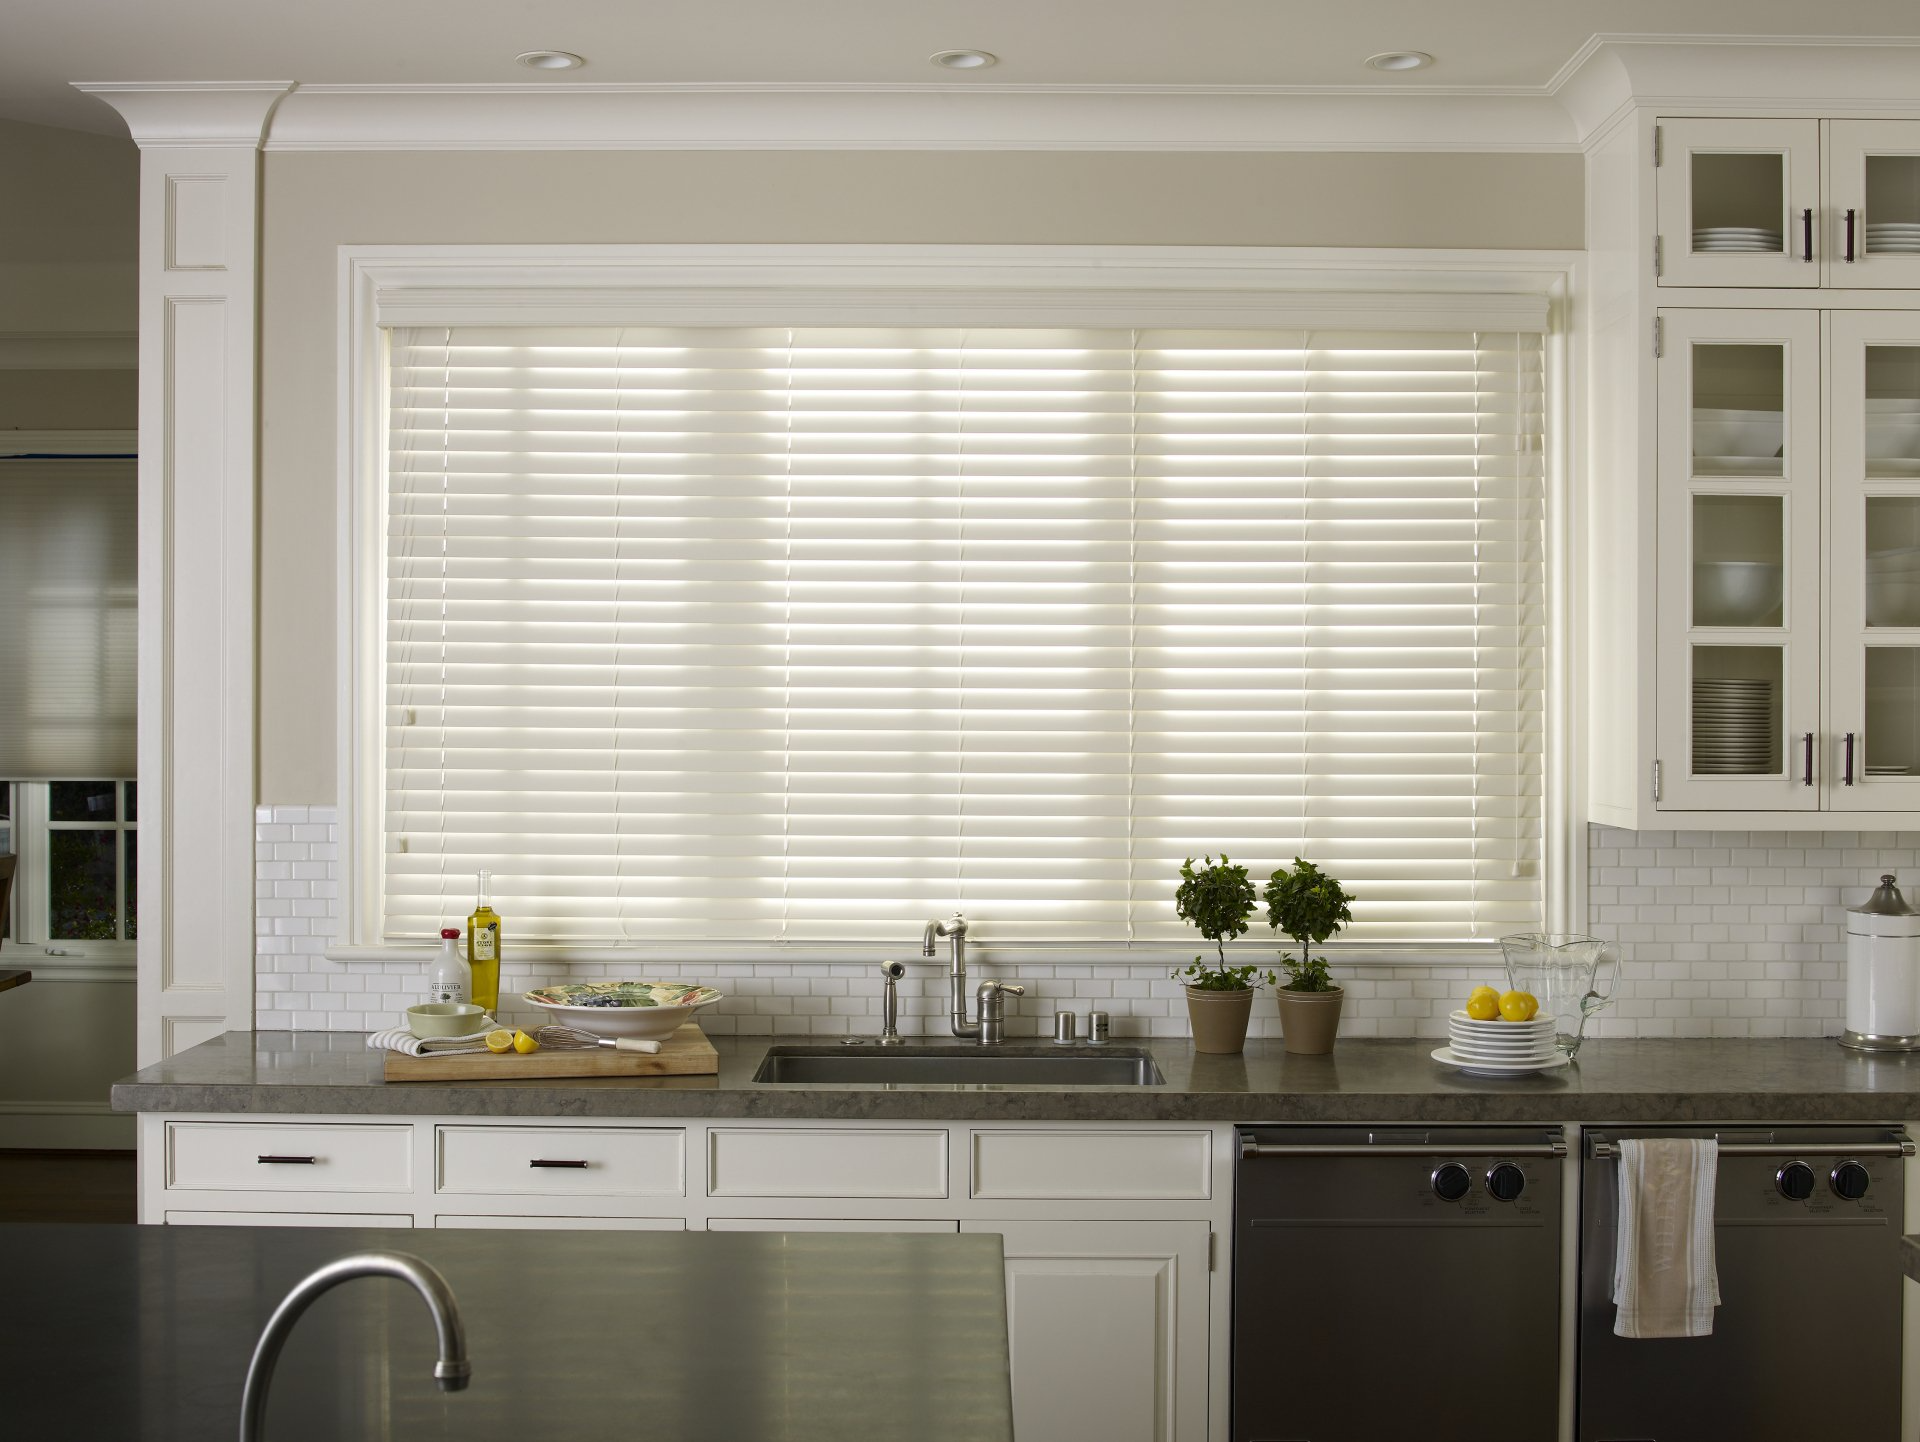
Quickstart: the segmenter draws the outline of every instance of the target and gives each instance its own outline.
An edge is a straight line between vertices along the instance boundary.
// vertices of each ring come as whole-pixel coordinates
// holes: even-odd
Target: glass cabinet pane
[[[1785,252],[1786,174],[1785,156],[1778,152],[1726,152],[1696,151],[1691,155],[1692,179],[1691,249],[1695,255],[1734,254],[1779,254]]]
[[[1872,345],[1865,349],[1866,400],[1865,404],[1866,466],[1869,477],[1890,478],[1920,476],[1920,346]]]
[[[1691,768],[1695,775],[1779,775],[1782,771],[1782,715],[1783,651],[1780,647],[1700,646],[1692,648]]]
[[[1696,495],[1693,500],[1693,625],[1701,627],[1777,627],[1783,624],[1784,538],[1784,498],[1778,496]]]
[[[1920,647],[1871,646],[1866,649],[1865,770],[1868,776],[1909,775],[1920,771]]]
[[[1780,344],[1703,344],[1693,347],[1693,409],[1692,424],[1693,471],[1696,476],[1782,476],[1786,397],[1786,351]]]
[[[1865,255],[1897,255],[1920,256],[1920,155],[1868,155],[1865,160],[1865,185],[1866,199],[1863,242]]]
[[[1868,627],[1920,627],[1920,497],[1882,497],[1866,499],[1865,612]]]

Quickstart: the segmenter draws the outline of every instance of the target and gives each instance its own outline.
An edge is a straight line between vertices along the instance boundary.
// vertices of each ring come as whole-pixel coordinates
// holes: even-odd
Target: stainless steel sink
[[[1056,1086],[1154,1086],[1165,1081],[1150,1055],[1143,1050],[1108,1046],[1056,1050],[1049,1044],[1042,1048],[918,1047],[882,1050],[865,1046],[773,1046],[752,1080],[761,1083]]]

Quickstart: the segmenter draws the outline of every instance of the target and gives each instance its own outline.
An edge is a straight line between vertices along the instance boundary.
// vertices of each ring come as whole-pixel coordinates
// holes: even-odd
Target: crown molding
[[[208,82],[75,82],[73,87],[103,101],[120,113],[140,148],[188,148],[214,146],[260,146],[274,108],[295,86],[295,82]]]

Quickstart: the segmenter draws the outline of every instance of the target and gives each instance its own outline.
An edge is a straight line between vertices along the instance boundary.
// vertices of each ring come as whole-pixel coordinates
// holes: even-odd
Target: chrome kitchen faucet
[[[976,1020],[968,1016],[965,946],[969,923],[957,911],[949,920],[928,921],[923,934],[923,956],[930,957],[937,955],[937,937],[948,937],[951,941],[951,960],[949,977],[951,1030],[956,1037],[978,1039],[980,1045],[998,1045],[1004,1040],[1004,995],[1024,996],[1026,990],[1022,985],[994,980],[981,981],[976,992]]]

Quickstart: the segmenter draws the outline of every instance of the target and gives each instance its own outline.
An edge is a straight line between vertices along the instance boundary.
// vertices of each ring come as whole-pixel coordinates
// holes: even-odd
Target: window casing
[[[957,905],[1011,942],[1163,945],[1185,937],[1169,903],[1179,858],[1222,849],[1260,873],[1308,854],[1359,893],[1355,941],[1465,942],[1536,924],[1542,915],[1546,613],[1544,352],[1531,332],[1040,330],[980,326],[928,330],[693,327],[588,331],[423,327],[393,330],[385,474],[378,940],[415,942],[470,905],[471,872],[488,865],[518,938],[574,945],[892,941]]]

